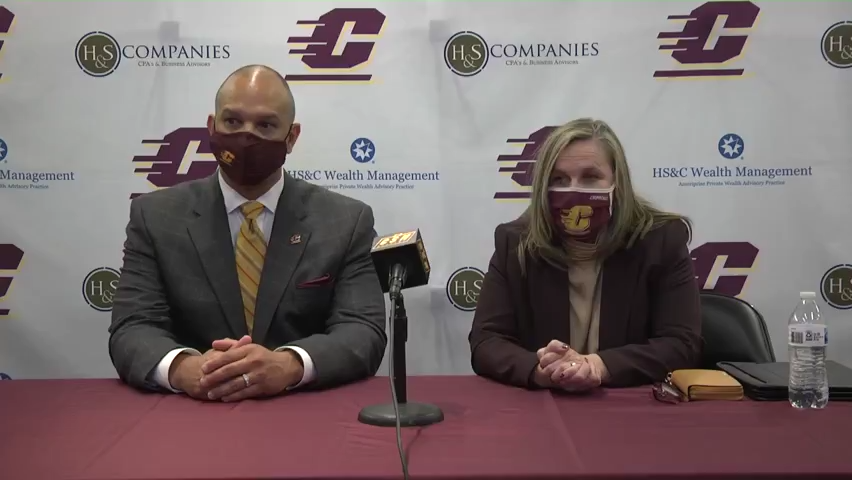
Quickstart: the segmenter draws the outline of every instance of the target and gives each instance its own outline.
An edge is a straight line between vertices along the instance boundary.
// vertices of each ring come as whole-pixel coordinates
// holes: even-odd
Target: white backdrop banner
[[[692,252],[701,288],[745,298],[765,315],[778,358],[786,359],[786,323],[800,291],[816,291],[830,330],[829,358],[852,365],[852,226],[842,219],[852,199],[852,96],[852,2],[644,1],[483,2],[479,1],[331,2],[150,1],[146,2],[42,2],[0,0],[0,378],[115,377],[107,350],[111,303],[117,285],[131,197],[209,175],[215,170],[205,127],[219,83],[238,66],[259,63],[278,69],[292,85],[303,133],[286,166],[292,175],[364,201],[373,207],[379,234],[420,227],[433,267],[429,286],[405,292],[410,321],[409,371],[415,374],[471,374],[467,335],[493,245],[494,226],[516,218],[527,205],[533,153],[550,128],[583,115],[607,120],[624,141],[636,189],[658,205],[690,216],[696,224]]]

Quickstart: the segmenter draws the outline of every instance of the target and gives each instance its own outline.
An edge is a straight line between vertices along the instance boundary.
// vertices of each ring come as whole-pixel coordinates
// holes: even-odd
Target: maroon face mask
[[[240,185],[249,186],[257,185],[283,166],[287,155],[287,143],[283,141],[276,141],[263,139],[251,133],[243,132],[228,134],[214,132],[210,138],[211,149],[222,171],[232,180]]]
[[[612,215],[612,199],[614,188],[602,189],[568,188],[550,187],[548,194],[549,206],[553,221],[560,233],[564,236],[586,242],[595,242],[600,231],[605,228]]]

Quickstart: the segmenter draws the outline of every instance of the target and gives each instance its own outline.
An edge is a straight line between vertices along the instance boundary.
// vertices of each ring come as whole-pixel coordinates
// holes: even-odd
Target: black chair
[[[714,293],[702,292],[700,296],[702,323],[703,350],[700,368],[711,369],[719,369],[716,365],[719,361],[742,362],[755,362],[760,363],[775,362],[775,357],[767,327],[761,314],[748,303],[738,298]]]

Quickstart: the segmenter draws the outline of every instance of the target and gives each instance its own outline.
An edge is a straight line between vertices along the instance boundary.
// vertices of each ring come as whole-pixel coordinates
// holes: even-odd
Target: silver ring
[[[242,378],[244,381],[246,387],[248,387],[250,386],[250,382],[249,378],[247,374],[242,374]]]

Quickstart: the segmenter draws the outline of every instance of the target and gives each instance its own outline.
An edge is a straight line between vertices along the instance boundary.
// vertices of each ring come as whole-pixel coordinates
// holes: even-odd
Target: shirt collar
[[[222,193],[227,214],[231,214],[249,200],[246,199],[224,181],[220,170],[218,173],[218,180]],[[279,198],[283,190],[284,179],[282,175],[279,179],[269,190],[259,197],[256,201],[260,203],[269,211],[274,214],[278,203]]]

